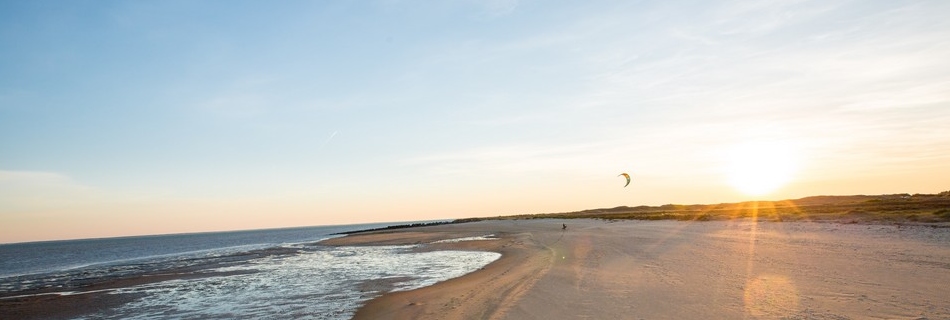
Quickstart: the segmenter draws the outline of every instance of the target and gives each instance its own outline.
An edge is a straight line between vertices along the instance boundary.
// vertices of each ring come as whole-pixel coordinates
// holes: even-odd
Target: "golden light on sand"
[[[763,275],[755,278],[748,282],[745,288],[744,297],[745,307],[747,314],[758,317],[778,318],[787,316],[797,311],[799,303],[799,296],[797,290],[790,280],[782,276],[768,275]]]
[[[770,193],[781,187],[791,180],[797,164],[796,155],[789,146],[777,142],[761,141],[754,141],[738,145],[731,150],[726,159],[728,167],[726,174],[730,184],[741,192],[751,195],[762,195]]]

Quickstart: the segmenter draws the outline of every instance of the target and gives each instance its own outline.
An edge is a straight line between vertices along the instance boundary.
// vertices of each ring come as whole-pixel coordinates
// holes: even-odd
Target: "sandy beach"
[[[463,249],[501,252],[502,258],[475,272],[414,291],[388,293],[367,303],[357,311],[356,319],[950,319],[950,229],[935,227],[797,222],[760,222],[745,220],[698,222],[666,221],[534,220],[488,221],[366,233],[324,241],[332,245],[419,244],[437,240],[493,234],[499,239],[425,245],[421,250]]]

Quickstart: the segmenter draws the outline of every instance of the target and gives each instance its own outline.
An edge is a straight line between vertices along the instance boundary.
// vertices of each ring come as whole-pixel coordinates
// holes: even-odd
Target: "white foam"
[[[361,292],[361,284],[369,280],[388,279],[394,291],[417,289],[472,272],[497,259],[501,254],[486,252],[450,251],[412,252],[413,246],[378,246],[374,247],[328,247],[324,250],[311,251],[292,256],[270,257],[253,260],[246,264],[216,269],[214,271],[241,271],[258,270],[259,272],[185,280],[175,280],[121,289],[116,293],[143,293],[144,297],[104,314],[93,315],[94,319],[132,319],[199,318],[207,319],[268,318],[348,319],[363,302],[384,293],[376,290],[386,290],[366,285]]]
[[[494,234],[488,234],[490,235],[459,238],[448,239],[432,242],[432,244],[443,243],[453,243],[465,241],[471,241],[492,240],[496,240],[499,238],[494,238]]]

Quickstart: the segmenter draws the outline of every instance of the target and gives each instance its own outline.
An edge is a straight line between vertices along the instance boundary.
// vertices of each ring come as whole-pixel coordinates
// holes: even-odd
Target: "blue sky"
[[[0,1],[0,227],[7,236],[0,242],[67,238],[570,211],[624,205],[728,202],[755,199],[785,199],[819,194],[934,193],[950,188],[950,26],[946,1],[441,1],[374,1]],[[623,189],[619,172],[631,172],[635,182]]]

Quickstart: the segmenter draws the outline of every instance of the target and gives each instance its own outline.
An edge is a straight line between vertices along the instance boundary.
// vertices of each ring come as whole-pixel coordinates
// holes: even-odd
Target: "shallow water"
[[[176,280],[122,289],[116,293],[143,293],[147,297],[134,301],[108,314],[98,315],[90,318],[126,319],[191,318],[214,319],[253,319],[273,316],[316,319],[348,319],[363,302],[387,291],[411,290],[470,273],[500,257],[498,253],[453,251],[411,252],[412,246],[386,246],[382,247],[323,247],[286,257],[268,257],[252,260],[245,264],[215,269],[215,271],[258,271],[251,273],[187,280]],[[367,282],[381,279],[376,285]]]
[[[49,272],[0,277],[0,294],[7,296],[40,291],[68,294],[104,280],[172,273],[186,275],[180,279],[103,290],[108,294],[122,295],[133,298],[130,302],[112,309],[78,317],[78,319],[157,319],[180,318],[223,319],[293,318],[312,319],[349,319],[363,302],[386,292],[415,289],[469,273],[501,257],[498,253],[463,251],[420,251],[414,246],[336,247],[319,245],[314,242],[341,230],[334,228],[296,232],[297,239],[308,241],[286,243],[294,236],[272,237],[274,232],[283,233],[287,230],[256,230],[260,238],[255,241],[246,234],[239,235],[240,241],[221,241],[236,238],[231,233],[205,234],[206,248],[191,251],[200,243],[179,247],[178,252],[154,254],[143,253],[117,260],[107,251],[151,241],[156,246],[169,239],[109,239],[105,241],[79,241],[51,244],[54,248],[86,246],[86,250],[103,251],[86,253],[85,258],[91,261],[82,267],[73,267],[74,263],[56,263],[35,269]],[[458,241],[488,239],[483,237],[453,240]],[[173,238],[171,244],[180,243],[175,236],[165,236]]]

